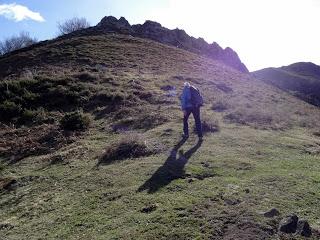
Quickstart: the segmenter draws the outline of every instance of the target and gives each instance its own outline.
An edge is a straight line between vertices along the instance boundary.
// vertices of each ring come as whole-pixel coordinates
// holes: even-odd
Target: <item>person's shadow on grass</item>
[[[154,193],[164,186],[168,185],[172,181],[176,179],[182,178],[185,176],[185,172],[184,167],[188,161],[191,156],[201,147],[203,141],[198,141],[196,145],[191,148],[186,152],[179,151],[179,156],[177,159],[177,153],[180,147],[185,143],[187,139],[182,139],[177,143],[171,151],[170,154],[163,165],[142,185],[141,185],[137,191],[140,192],[148,189],[148,193]]]

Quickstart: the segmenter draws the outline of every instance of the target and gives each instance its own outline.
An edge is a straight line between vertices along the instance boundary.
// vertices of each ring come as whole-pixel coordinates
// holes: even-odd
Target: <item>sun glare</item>
[[[261,0],[201,0],[197,1],[185,0],[170,0],[167,8],[156,10],[150,17],[160,22],[165,26],[171,28],[179,27],[186,30],[188,34],[198,37],[202,37],[209,42],[215,41],[223,47],[230,47],[237,51],[242,60],[248,67],[251,71],[266,67],[275,66],[279,66],[292,63],[296,61],[312,61],[317,63],[320,49],[315,47],[320,41],[320,36],[315,28],[315,24],[320,21],[320,16],[318,13],[320,9],[320,5],[319,1],[313,0],[267,0],[269,1]]]

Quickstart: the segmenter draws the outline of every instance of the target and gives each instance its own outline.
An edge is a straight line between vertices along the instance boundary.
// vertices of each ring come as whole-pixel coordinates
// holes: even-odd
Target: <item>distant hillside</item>
[[[309,62],[298,62],[300,63],[295,63],[288,66],[284,66],[279,68],[268,68],[253,72],[253,75],[258,78],[269,84],[273,85],[294,95],[316,106],[320,106],[320,66],[314,64]]]
[[[215,60],[218,60],[229,66],[242,72],[248,73],[248,69],[246,67],[241,61],[239,57],[235,51],[228,47],[224,49],[219,46],[216,42],[209,44],[202,38],[197,39],[188,35],[184,30],[177,29],[171,30],[161,26],[161,24],[153,21],[146,21],[144,24],[130,25],[128,21],[122,16],[119,20],[113,16],[109,16],[104,18],[94,27],[72,33],[73,36],[90,35],[110,33],[118,33],[125,34],[137,37],[150,39],[161,43],[169,45],[199,54],[206,56]],[[69,35],[64,37],[69,37]]]

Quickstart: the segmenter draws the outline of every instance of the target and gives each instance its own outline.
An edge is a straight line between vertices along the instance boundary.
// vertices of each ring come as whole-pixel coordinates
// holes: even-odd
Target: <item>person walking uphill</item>
[[[181,101],[181,107],[184,115],[183,122],[183,138],[188,138],[189,134],[188,119],[191,113],[192,113],[195,121],[196,129],[199,139],[201,142],[203,136],[201,123],[200,114],[200,108],[203,104],[203,99],[198,89],[187,82],[184,85],[183,91],[180,99]]]

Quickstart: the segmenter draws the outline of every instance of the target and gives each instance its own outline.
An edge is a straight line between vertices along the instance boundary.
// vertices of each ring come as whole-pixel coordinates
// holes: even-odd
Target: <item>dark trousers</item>
[[[189,117],[192,112],[195,121],[196,129],[198,136],[201,137],[203,136],[202,131],[202,129],[200,117],[200,107],[195,107],[193,108],[187,108],[186,111],[186,115],[184,115],[183,124],[183,130],[185,135],[189,135],[188,120]]]

